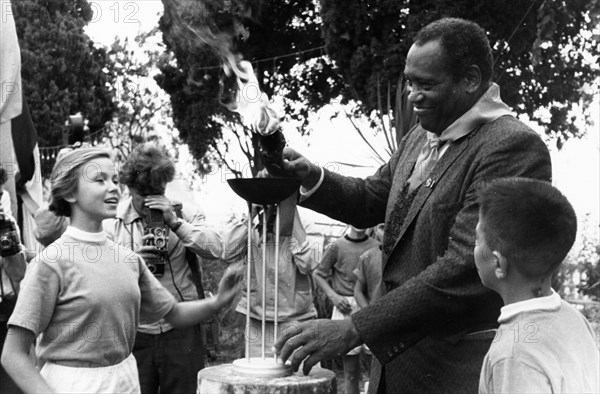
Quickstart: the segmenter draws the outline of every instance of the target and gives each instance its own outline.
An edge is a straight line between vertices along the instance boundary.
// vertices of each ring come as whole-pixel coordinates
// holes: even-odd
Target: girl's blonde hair
[[[54,167],[50,178],[51,182],[50,203],[49,209],[59,216],[71,216],[71,211],[70,203],[64,199],[77,190],[78,180],[82,166],[94,159],[103,158],[112,159],[110,152],[100,148],[80,148],[67,153],[63,157],[59,159]]]

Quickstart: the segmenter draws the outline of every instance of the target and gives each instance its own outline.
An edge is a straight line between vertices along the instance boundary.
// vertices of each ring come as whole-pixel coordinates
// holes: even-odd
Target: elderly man
[[[283,167],[288,175],[302,178],[302,205],[358,227],[366,228],[386,220],[382,255],[384,296],[345,320],[338,321],[320,320],[304,323],[274,344],[283,360],[291,359],[294,369],[304,360],[305,374],[318,361],[346,351],[365,342],[376,358],[371,371],[369,393],[427,392],[476,392],[482,360],[493,338],[501,303],[501,299],[481,285],[474,263],[473,250],[478,212],[476,192],[483,183],[492,179],[509,176],[529,177],[547,181],[551,180],[551,166],[548,150],[538,135],[514,117],[500,98],[498,85],[492,83],[492,53],[485,32],[475,23],[461,19],[445,18],[425,26],[416,36],[407,56],[404,74],[411,90],[409,99],[420,122],[401,141],[393,157],[372,176],[365,179],[349,178],[321,169],[293,150],[287,149]]]

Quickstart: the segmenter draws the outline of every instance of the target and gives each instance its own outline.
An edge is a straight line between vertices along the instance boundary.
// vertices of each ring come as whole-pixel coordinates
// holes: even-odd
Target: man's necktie
[[[439,148],[444,142],[438,137],[434,137],[427,140],[420,153],[412,173],[407,182],[409,185],[409,193],[415,190],[428,177],[439,158]]]

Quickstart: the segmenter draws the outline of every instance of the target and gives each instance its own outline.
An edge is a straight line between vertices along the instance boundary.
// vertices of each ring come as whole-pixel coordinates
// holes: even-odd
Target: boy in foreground
[[[480,213],[476,233],[474,256],[479,275],[484,285],[499,294],[505,302],[499,318],[500,328],[484,360],[480,378],[479,393],[575,392],[580,393],[600,392],[599,373],[599,355],[592,328],[581,313],[562,299],[551,287],[552,274],[568,253],[575,240],[577,225],[576,215],[568,200],[549,183],[521,178],[505,178],[491,183],[479,193]]]

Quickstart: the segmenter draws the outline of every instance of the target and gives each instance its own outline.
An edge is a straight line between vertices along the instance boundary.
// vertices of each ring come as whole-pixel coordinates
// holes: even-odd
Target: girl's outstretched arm
[[[367,296],[365,295],[367,292],[367,288],[366,284],[363,280],[359,278],[356,282],[355,284],[354,291],[354,296],[357,303],[357,304],[361,309],[366,307],[369,303]]]
[[[212,298],[194,301],[181,302],[175,305],[165,317],[166,320],[175,327],[184,327],[194,325],[206,320],[216,313],[223,309],[229,308],[240,293],[241,286],[241,282],[244,272],[244,266],[241,264],[235,264],[228,267],[223,276],[220,282],[217,296]]]
[[[2,365],[7,372],[19,387],[26,393],[55,393],[48,385],[37,370],[32,360],[29,355],[30,350],[35,338],[33,332],[24,328],[10,325],[1,358]]]

